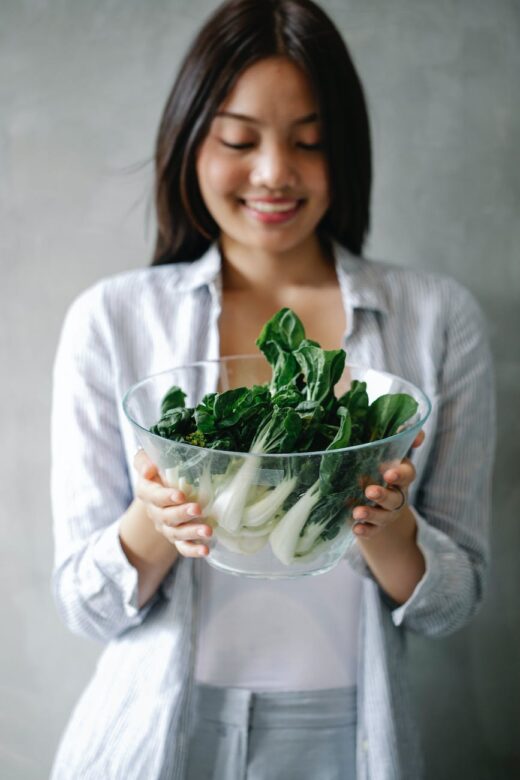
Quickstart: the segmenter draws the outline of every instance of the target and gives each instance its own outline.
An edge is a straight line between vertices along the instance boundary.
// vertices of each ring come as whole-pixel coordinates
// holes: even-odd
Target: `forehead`
[[[220,111],[232,111],[259,117],[272,117],[308,113],[317,110],[317,102],[307,76],[301,68],[286,58],[274,57],[259,61],[247,69],[241,74],[230,92],[219,108]]]

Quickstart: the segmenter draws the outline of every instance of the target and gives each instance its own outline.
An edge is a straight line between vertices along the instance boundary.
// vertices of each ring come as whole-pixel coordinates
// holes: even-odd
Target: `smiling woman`
[[[332,236],[356,255],[360,252],[369,228],[370,195],[372,179],[371,150],[368,116],[361,84],[344,41],[326,14],[315,4],[306,0],[261,3],[243,0],[226,6],[227,20],[220,7],[200,31],[185,58],[167,102],[159,128],[156,151],[158,236],[154,256],[154,264],[181,261],[200,256],[220,234],[220,227],[204,201],[196,174],[197,155],[210,138],[233,146],[223,147],[229,154],[258,151],[259,142],[263,151],[283,139],[285,152],[290,149],[303,158],[315,155],[325,168],[329,194],[334,193],[317,229],[318,237]],[[267,188],[261,181],[260,185],[250,182],[243,194],[256,196]],[[298,195],[297,184],[293,183],[291,197]],[[273,149],[278,157],[283,148]],[[228,114],[240,114],[240,120]],[[245,86],[255,86],[252,93]],[[275,95],[279,108],[273,106]]]
[[[451,279],[369,260],[361,254],[369,226],[371,177],[370,135],[362,86],[343,39],[327,16],[312,0],[227,0],[199,31],[181,66],[160,122],[156,150],[157,241],[151,267],[103,280],[73,302],[63,327],[54,371],[52,488],[56,546],[53,586],[58,609],[71,630],[109,643],[91,682],[74,711],[55,760],[53,780],[273,780],[330,778],[380,780],[418,780],[422,770],[404,672],[404,632],[441,635],[463,626],[481,602],[487,564],[490,485],[494,438],[494,405],[491,362],[480,309],[470,294]],[[254,351],[261,327],[285,306],[298,315],[280,333],[291,343],[298,320],[308,337],[330,351],[345,348],[350,363],[396,374],[418,386],[435,401],[427,436],[418,435],[409,458],[391,465],[379,463],[384,483],[374,488],[359,480],[360,505],[352,508],[355,542],[336,567],[319,576],[271,582],[235,578],[210,566],[213,527],[195,486],[172,481],[141,450],[135,455],[136,439],[117,401],[140,379],[176,366]],[[279,421],[290,421],[295,394],[290,387],[280,401]],[[310,510],[315,497],[303,480],[293,498]],[[242,473],[234,475],[244,506],[251,482]],[[229,533],[242,524],[239,516],[230,518]],[[351,397],[353,418],[363,393]],[[271,345],[273,364],[286,359]],[[317,361],[318,379],[326,375],[326,363]],[[186,392],[201,397],[196,381]]]

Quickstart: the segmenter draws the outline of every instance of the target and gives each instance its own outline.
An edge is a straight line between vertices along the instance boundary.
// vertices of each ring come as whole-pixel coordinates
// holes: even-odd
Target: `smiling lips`
[[[243,200],[240,201],[254,218],[264,223],[274,223],[278,224],[290,220],[299,210],[303,204],[304,200],[270,199],[257,199]]]

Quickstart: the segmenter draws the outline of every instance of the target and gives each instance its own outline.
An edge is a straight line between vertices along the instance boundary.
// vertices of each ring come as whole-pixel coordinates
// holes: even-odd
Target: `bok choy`
[[[415,416],[419,404],[410,396],[402,393],[382,395],[369,403],[366,382],[353,380],[349,390],[338,397],[333,390],[344,373],[346,355],[344,350],[323,350],[317,342],[306,338],[303,324],[292,310],[283,307],[264,326],[256,342],[272,369],[271,379],[268,383],[206,394],[196,407],[185,406],[186,393],[178,386],[171,387],[162,399],[159,420],[150,429],[155,435],[203,448],[203,469],[196,453],[168,470],[168,480],[202,503],[206,521],[212,525],[220,542],[234,552],[253,555],[269,543],[273,554],[287,566],[315,555],[344,529],[351,507],[363,500],[364,476],[377,471],[377,456],[373,448],[361,448],[353,457],[351,447],[392,437]],[[282,470],[277,455],[284,456]]]

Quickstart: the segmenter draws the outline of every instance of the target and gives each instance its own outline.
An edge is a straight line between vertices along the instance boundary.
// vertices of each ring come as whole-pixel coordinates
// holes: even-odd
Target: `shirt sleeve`
[[[481,604],[489,561],[489,527],[491,508],[491,486],[496,432],[494,374],[485,325],[480,308],[469,292],[454,283],[447,301],[448,320],[436,413],[438,418],[432,431],[433,441],[418,484],[414,485],[410,495],[411,507],[417,522],[417,543],[425,559],[425,573],[408,600],[400,606],[383,594],[383,599],[391,611],[394,624],[424,635],[439,636],[450,634],[468,622]],[[366,576],[372,576],[356,548],[349,557],[353,567]],[[420,449],[413,454],[420,457]]]
[[[102,308],[102,287],[100,283],[81,295],[70,307],[63,326],[54,365],[51,425],[51,494],[54,526],[55,558],[52,581],[53,594],[59,614],[72,632],[98,640],[107,641],[141,622],[153,605],[153,599],[142,609],[138,608],[138,574],[124,554],[119,537],[119,520],[133,499],[118,419],[118,400],[115,393],[109,345],[100,323]]]

